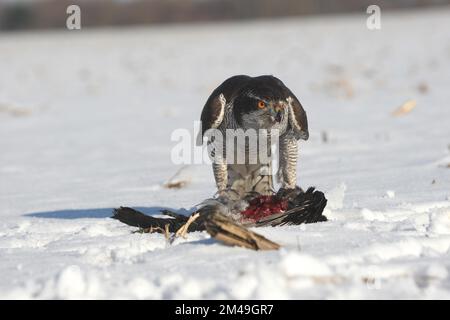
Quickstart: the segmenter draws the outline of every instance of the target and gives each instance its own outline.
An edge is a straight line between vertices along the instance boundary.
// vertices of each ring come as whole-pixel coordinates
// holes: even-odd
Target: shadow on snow
[[[47,211],[28,213],[24,216],[41,218],[62,219],[71,219],[100,218],[107,218],[113,216],[113,208],[93,208],[89,209],[66,209],[51,211]],[[176,209],[165,207],[160,207],[156,206],[154,207],[133,207],[133,208],[145,214],[150,215],[154,215],[161,214],[161,210],[168,210],[178,214],[187,215],[191,214],[191,210],[183,209]]]

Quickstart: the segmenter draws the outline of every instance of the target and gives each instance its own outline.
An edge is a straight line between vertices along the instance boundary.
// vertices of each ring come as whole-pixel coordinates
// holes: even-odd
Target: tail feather
[[[120,207],[113,210],[114,215],[111,218],[116,219],[121,222],[131,226],[138,227],[143,229],[154,228],[160,228],[164,231],[167,224],[170,232],[175,232],[186,223],[189,217],[164,211],[161,212],[168,215],[173,217],[169,218],[157,218],[149,216],[143,213],[131,208],[127,207]],[[194,221],[189,227],[188,232],[201,231],[205,230],[202,221]]]
[[[327,221],[327,217],[322,214],[327,202],[327,200],[322,192],[315,190],[312,186],[305,192],[301,192],[294,198],[289,201],[289,208],[286,212],[279,214],[269,216],[256,222],[256,226],[272,226],[295,225],[306,223],[311,223]]]

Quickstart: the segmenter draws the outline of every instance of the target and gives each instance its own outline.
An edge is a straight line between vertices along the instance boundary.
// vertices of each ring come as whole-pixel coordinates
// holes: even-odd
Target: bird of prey
[[[202,144],[205,135],[209,138],[208,142],[213,158],[213,170],[219,196],[202,202],[195,213],[199,213],[198,218],[187,227],[188,231],[201,231],[205,229],[211,216],[216,213],[220,213],[227,217],[248,227],[294,225],[326,221],[326,217],[322,214],[327,202],[324,194],[311,187],[305,192],[296,185],[296,169],[298,152],[297,145],[300,139],[307,140],[309,135],[306,113],[295,95],[277,78],[269,75],[254,77],[239,75],[226,80],[212,92],[203,109],[201,116],[202,127],[196,143]],[[272,161],[262,161],[258,156],[255,162],[249,162],[247,156],[254,151],[245,139],[242,147],[246,159],[243,163],[231,161],[225,152],[230,142],[226,139],[220,141],[206,134],[212,128],[226,137],[226,130],[264,129],[268,131],[265,135],[257,135],[257,150],[261,139],[267,139],[270,143],[271,131],[276,129],[279,133],[277,178],[282,187],[275,193],[273,189]],[[165,210],[161,212],[171,218],[162,218],[150,217],[129,207],[121,207],[114,210],[114,218],[130,225],[146,229],[150,232],[161,232],[165,230],[175,232],[188,223],[189,217]],[[268,198],[273,202],[285,202],[286,208],[275,213],[270,209],[267,216],[263,211],[264,217],[254,217],[249,220],[247,214],[249,210],[258,211],[262,206],[259,201],[264,198]],[[256,200],[259,205],[253,204],[255,208],[251,208],[251,203]],[[223,157],[213,157],[222,152]],[[230,230],[226,229],[227,235],[230,236]],[[223,145],[222,150],[216,147]]]
[[[203,138],[209,129],[217,129],[225,138],[227,130],[265,129],[268,133],[263,139],[267,138],[270,145],[270,132],[277,130],[279,135],[278,154],[278,166],[276,175],[282,189],[296,189],[296,171],[299,139],[307,140],[309,136],[307,118],[306,113],[296,96],[286,87],[282,81],[271,75],[252,77],[245,75],[237,75],[226,80],[214,90],[207,100],[201,114],[201,130],[197,139],[197,143],[203,144]],[[262,163],[258,157],[255,163],[248,162],[249,146],[245,144],[246,163],[238,163],[228,160],[224,153],[229,146],[224,138],[222,148],[223,157],[216,157],[212,164],[215,181],[219,194],[229,196],[234,194],[241,198],[250,193],[258,193],[262,195],[270,195],[274,193],[274,182],[272,172],[272,161]],[[213,146],[211,153],[213,157],[218,143],[212,139],[207,142]],[[261,142],[262,136],[258,135],[258,147]]]

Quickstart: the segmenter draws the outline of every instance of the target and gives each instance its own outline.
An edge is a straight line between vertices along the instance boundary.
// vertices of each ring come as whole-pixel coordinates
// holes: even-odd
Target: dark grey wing
[[[289,93],[288,100],[290,106],[289,115],[289,123],[292,129],[293,129],[294,135],[297,140],[299,139],[308,140],[309,136],[308,125],[306,113],[302,106],[294,94],[288,89]]]
[[[203,145],[203,137],[207,129],[216,128],[223,122],[225,111],[225,105],[232,100],[237,92],[251,77],[244,75],[238,75],[227,79],[212,92],[204,106],[201,115],[201,130],[198,135],[196,145]]]

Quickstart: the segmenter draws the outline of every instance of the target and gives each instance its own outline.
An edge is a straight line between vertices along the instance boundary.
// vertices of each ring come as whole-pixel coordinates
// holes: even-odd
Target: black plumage
[[[289,225],[297,225],[305,223],[311,223],[327,221],[327,218],[322,214],[327,202],[323,193],[311,187],[305,192],[299,188],[292,190],[287,190],[282,189],[274,196],[288,200],[288,209],[283,213],[271,215],[252,224],[246,223],[246,227],[278,226]],[[163,233],[167,224],[170,232],[175,232],[185,224],[190,217],[182,215],[166,210],[161,211],[162,214],[169,216],[169,218],[158,218],[149,216],[129,207],[121,207],[114,210],[114,214],[112,218],[120,221],[128,225],[145,229],[153,229]],[[205,223],[210,215],[218,208],[214,206],[204,206],[197,211],[201,215],[188,227],[188,232],[201,231],[205,231]]]

